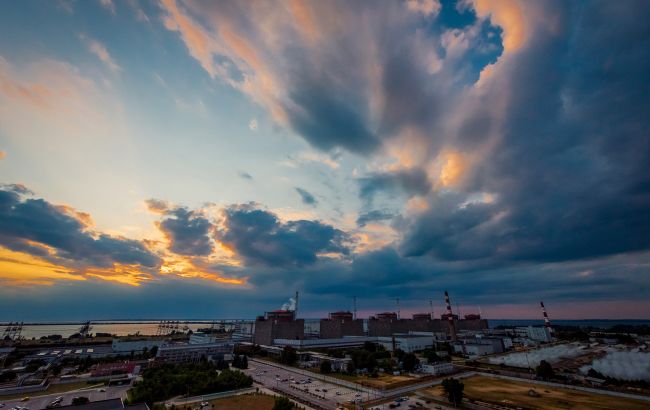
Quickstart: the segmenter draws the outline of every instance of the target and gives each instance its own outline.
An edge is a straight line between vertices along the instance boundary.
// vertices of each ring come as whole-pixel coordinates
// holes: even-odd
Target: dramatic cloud
[[[206,217],[199,212],[189,210],[183,207],[170,207],[163,201],[151,199],[146,202],[150,210],[157,213],[162,213],[164,218],[157,224],[169,241],[169,249],[173,252],[181,255],[200,256],[205,256],[211,254],[213,250],[211,239],[212,224]]]
[[[362,227],[371,222],[384,221],[392,219],[396,215],[392,212],[380,210],[373,210],[368,212],[360,214],[356,221],[358,227]]]
[[[223,229],[217,233],[218,240],[230,247],[250,265],[260,265],[279,268],[314,264],[321,254],[346,255],[350,252],[347,245],[347,234],[329,225],[316,221],[301,220],[282,222],[273,213],[260,209],[253,205],[238,205],[224,209]]]
[[[430,191],[431,187],[427,174],[422,169],[406,169],[393,172],[388,172],[376,173],[359,179],[360,196],[366,203],[371,203],[374,197],[377,193],[400,194],[404,194],[408,197],[416,195],[425,195]]]
[[[318,200],[310,193],[304,189],[299,187],[295,187],[296,192],[298,193],[301,198],[301,200],[304,204],[308,205],[315,206],[318,204]]]
[[[115,263],[148,267],[157,267],[160,263],[160,259],[145,247],[141,242],[124,238],[111,236],[90,231],[88,226],[89,216],[65,206],[54,205],[42,199],[25,198],[26,188],[19,186],[4,186],[0,192],[0,245],[9,249],[55,260],[60,259],[100,267],[110,267]]]

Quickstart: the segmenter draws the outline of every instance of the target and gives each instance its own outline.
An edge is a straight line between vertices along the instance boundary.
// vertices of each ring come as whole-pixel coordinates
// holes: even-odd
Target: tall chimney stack
[[[449,296],[448,291],[444,291],[445,297],[446,307],[447,313],[447,317],[450,330],[451,338],[454,342],[458,339],[457,338],[454,320],[453,319],[453,315]]]
[[[294,315],[294,319],[297,319],[298,311],[299,304],[298,306],[299,300],[299,293],[297,290],[295,293],[295,300]]]
[[[544,305],[543,301],[540,301],[540,304],[544,319],[546,329],[548,330],[550,335],[553,336],[553,329],[549,320],[547,312]]]

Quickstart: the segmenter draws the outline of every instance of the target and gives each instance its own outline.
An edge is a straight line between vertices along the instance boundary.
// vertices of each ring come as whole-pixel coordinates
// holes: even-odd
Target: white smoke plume
[[[594,360],[593,364],[581,367],[581,372],[585,374],[592,368],[605,376],[617,379],[633,381],[636,380],[643,380],[650,381],[650,353],[642,352],[624,351],[612,351],[602,358]]]
[[[534,368],[543,360],[552,363],[556,362],[563,358],[575,357],[583,353],[584,346],[577,344],[561,345],[537,349],[526,352],[519,352],[497,357],[492,357],[489,359],[490,363],[497,364],[503,363],[509,366],[527,368],[529,367]]]
[[[293,298],[289,298],[289,300],[282,305],[281,308],[283,310],[295,311],[296,305],[296,300]]]

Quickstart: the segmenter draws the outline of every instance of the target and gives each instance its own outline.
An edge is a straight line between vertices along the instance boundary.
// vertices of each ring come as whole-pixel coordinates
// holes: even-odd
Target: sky
[[[481,312],[485,318],[542,318],[538,302],[543,300],[552,319],[611,318],[650,319],[650,28],[650,2],[474,0],[337,1],[51,0],[0,3],[0,321],[37,321],[145,318],[248,318],[279,307],[298,290],[300,315],[311,318],[357,305],[361,316],[396,310],[398,299],[402,314],[443,310],[445,289],[461,314]]]

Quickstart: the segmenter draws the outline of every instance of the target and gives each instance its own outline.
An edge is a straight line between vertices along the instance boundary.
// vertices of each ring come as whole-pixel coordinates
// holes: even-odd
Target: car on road
[[[201,409],[202,407],[206,407],[210,404],[206,401],[202,401],[204,402],[201,402]]]
[[[31,397],[28,396],[24,397],[19,401],[24,402],[31,400],[30,399],[30,398]]]
[[[0,408],[4,407],[5,405],[5,403],[0,403]]]

